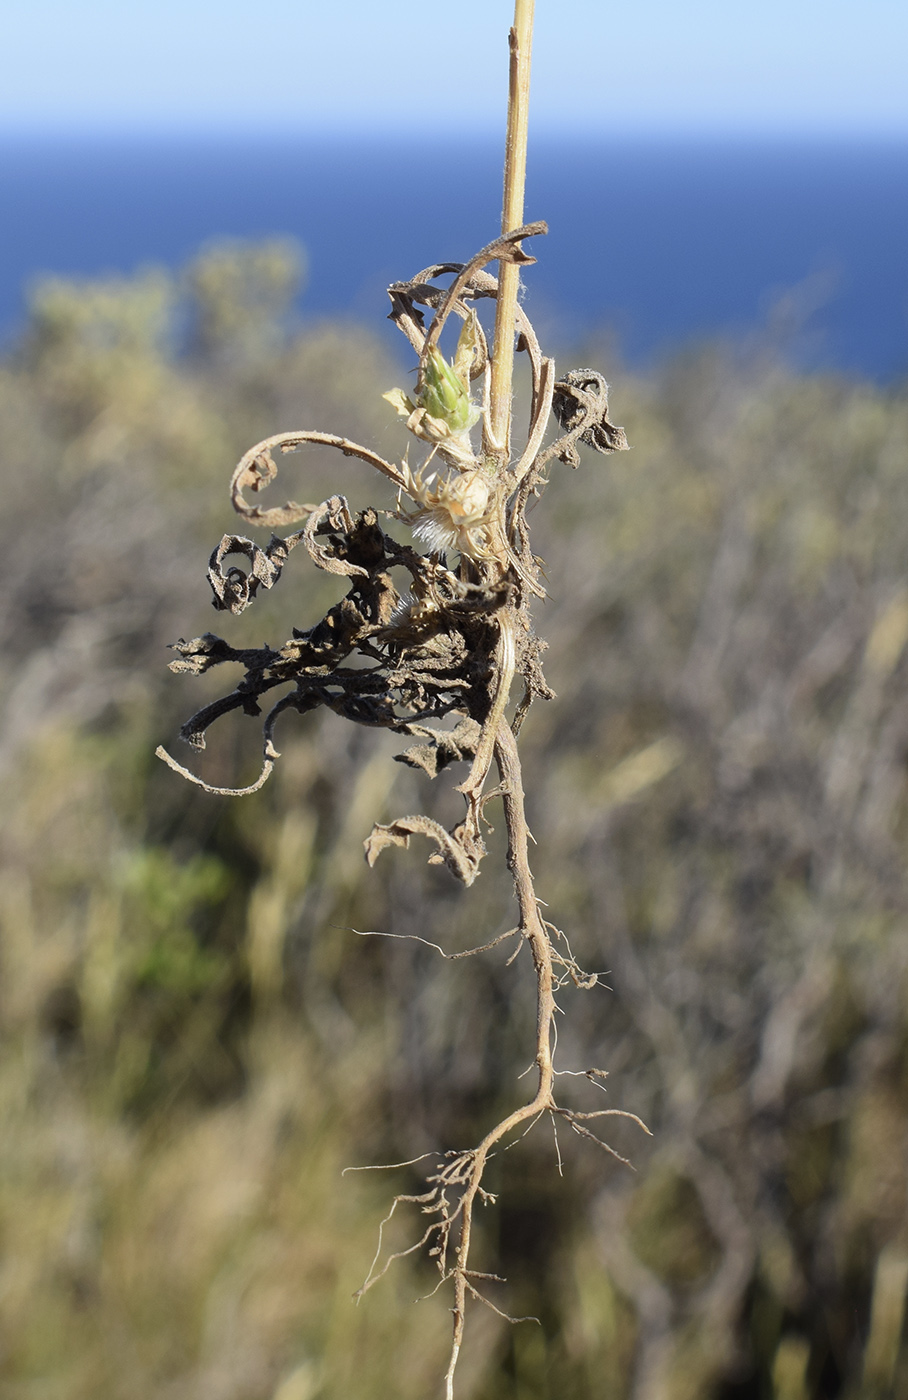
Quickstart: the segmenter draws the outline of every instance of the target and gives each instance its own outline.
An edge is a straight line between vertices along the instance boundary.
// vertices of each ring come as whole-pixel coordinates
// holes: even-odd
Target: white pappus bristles
[[[494,557],[494,512],[491,480],[479,470],[468,470],[447,478],[437,479],[435,473],[424,480],[421,473],[411,474],[409,492],[418,508],[415,512],[401,512],[402,516],[411,526],[414,536],[431,551],[441,553],[453,548],[473,559]]]

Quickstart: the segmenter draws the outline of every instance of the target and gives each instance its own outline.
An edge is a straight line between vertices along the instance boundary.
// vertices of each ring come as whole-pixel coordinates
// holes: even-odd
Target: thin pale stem
[[[523,224],[534,0],[515,0],[514,24],[509,33],[510,55],[510,72],[502,221],[502,234],[518,228]],[[499,465],[506,463],[510,455],[510,429],[515,329],[520,270],[518,265],[501,262],[499,266],[499,283],[493,349],[490,403],[491,435],[493,441],[487,445],[498,459]]]

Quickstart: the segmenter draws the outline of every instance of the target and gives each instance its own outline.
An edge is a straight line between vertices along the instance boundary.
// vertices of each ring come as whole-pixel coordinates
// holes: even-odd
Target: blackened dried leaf
[[[169,662],[169,669],[176,673],[203,674],[214,666],[224,662],[234,662],[246,665],[257,665],[258,669],[264,669],[272,658],[277,658],[278,654],[269,649],[236,649],[215,634],[206,633],[188,642],[181,638],[169,647],[180,655],[181,659]]]

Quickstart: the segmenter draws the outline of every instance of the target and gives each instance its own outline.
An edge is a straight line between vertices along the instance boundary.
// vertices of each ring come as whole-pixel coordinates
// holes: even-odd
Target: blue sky
[[[498,130],[502,120],[511,0],[342,0],[27,0],[0,0],[0,131],[234,131],[397,130],[411,133]],[[758,7],[733,0],[573,0],[537,0],[533,93],[533,130],[573,135],[642,132],[908,135],[908,2],[902,0],[764,0]]]

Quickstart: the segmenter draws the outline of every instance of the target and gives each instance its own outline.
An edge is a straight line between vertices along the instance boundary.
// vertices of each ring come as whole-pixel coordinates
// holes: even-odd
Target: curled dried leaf
[[[373,867],[381,852],[391,846],[409,847],[411,835],[422,835],[435,843],[439,850],[428,859],[430,864],[443,864],[466,886],[472,885],[478,873],[480,859],[485,852],[484,844],[478,840],[466,844],[460,837],[458,827],[452,833],[430,818],[420,815],[402,817],[389,824],[376,824],[364,844],[368,864]]]
[[[576,469],[580,461],[576,446],[579,441],[604,454],[616,451],[628,450],[629,446],[624,428],[611,423],[608,418],[608,385],[603,375],[592,369],[578,369],[566,373],[555,383],[551,410],[565,433],[542,455],[546,460],[557,457]]]
[[[481,736],[482,728],[474,719],[463,717],[451,732],[412,725],[411,732],[428,736],[431,742],[426,745],[415,745],[395,756],[396,761],[424,771],[430,778],[434,778],[451,763],[470,759],[474,756]]]
[[[241,614],[252,602],[259,587],[271,589],[279,578],[284,564],[291,551],[303,538],[303,531],[284,539],[275,535],[264,550],[247,538],[235,535],[224,535],[209,559],[208,578],[214,594],[213,603],[218,610],[226,610],[235,615]],[[236,565],[224,571],[224,560],[234,555],[243,555],[249,560],[251,567],[248,574]]]
[[[316,507],[310,504],[302,505],[289,500],[284,506],[266,509],[250,504],[244,497],[244,490],[259,492],[275,480],[278,470],[272,454],[278,449],[283,453],[293,452],[305,444],[321,445],[339,450],[345,456],[358,458],[375,468],[402,489],[407,485],[399,469],[372,451],[340,436],[313,431],[299,431],[273,435],[257,444],[244,455],[234,471],[230,488],[231,500],[235,510],[250,524],[277,529],[305,518]]]

